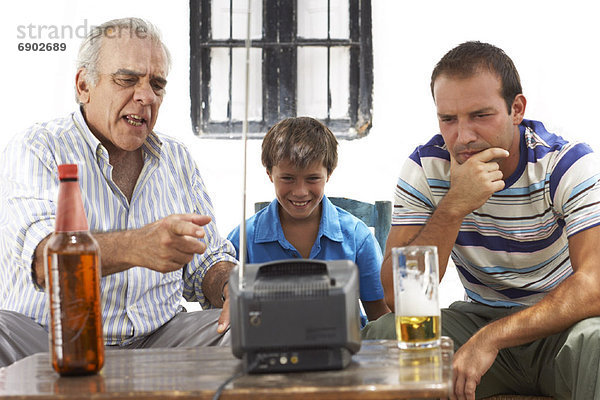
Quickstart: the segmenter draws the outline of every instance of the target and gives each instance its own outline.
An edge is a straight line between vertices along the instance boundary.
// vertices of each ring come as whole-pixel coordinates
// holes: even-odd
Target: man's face
[[[107,37],[103,39],[98,65],[98,79],[96,85],[92,86],[84,82],[84,90],[81,90],[80,73],[77,80],[79,99],[83,104],[85,118],[91,130],[108,150],[133,151],[139,149],[155,125],[165,91],[167,68],[166,56],[160,45],[148,38],[140,38],[134,34],[130,35],[128,30],[121,30],[119,37]]]
[[[313,163],[306,168],[298,168],[287,160],[281,162],[274,166],[269,174],[270,180],[274,183],[276,196],[280,205],[280,217],[283,221],[287,219],[304,220],[320,217],[320,205],[324,192],[325,185],[328,180],[327,170],[323,163],[318,161]]]
[[[503,165],[517,165],[519,156],[519,132],[516,126],[522,121],[525,105],[523,95],[518,95],[513,104],[509,115],[505,102],[501,94],[501,79],[495,74],[486,70],[481,70],[471,77],[460,78],[443,74],[438,77],[434,84],[434,93],[440,130],[451,156],[461,165],[473,155],[488,148],[495,147],[502,148],[509,151],[510,155],[508,159],[502,160],[499,163],[504,173]]]

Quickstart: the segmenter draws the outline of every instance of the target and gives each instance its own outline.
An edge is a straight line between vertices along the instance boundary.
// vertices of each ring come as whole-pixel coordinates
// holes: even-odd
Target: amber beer
[[[396,330],[399,340],[409,346],[411,343],[415,347],[419,347],[419,345],[425,345],[429,343],[437,343],[440,338],[440,317],[436,315],[432,316],[396,316]]]
[[[98,244],[88,231],[88,226],[83,207],[78,180],[77,165],[65,164],[58,167],[60,180],[55,231],[47,242],[44,252],[46,267],[46,284],[50,308],[50,348],[53,368],[61,375],[82,375],[96,373],[102,368],[104,360],[104,346],[100,302],[100,265]]]
[[[441,334],[440,312],[438,297],[438,284],[439,280],[437,248],[433,246],[407,246],[392,249],[395,306],[396,330],[399,349],[424,349],[439,346]]]

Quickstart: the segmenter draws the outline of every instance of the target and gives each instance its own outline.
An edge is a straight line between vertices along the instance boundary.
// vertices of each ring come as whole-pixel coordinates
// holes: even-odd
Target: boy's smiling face
[[[291,219],[296,221],[300,220],[305,221],[316,218],[318,223],[320,219],[320,206],[322,198],[324,194],[324,187],[329,178],[326,168],[321,161],[317,161],[304,168],[299,168],[291,163],[289,160],[285,160],[272,167],[272,171],[267,171],[270,179],[274,184],[277,199],[280,205],[280,218],[282,221]]]

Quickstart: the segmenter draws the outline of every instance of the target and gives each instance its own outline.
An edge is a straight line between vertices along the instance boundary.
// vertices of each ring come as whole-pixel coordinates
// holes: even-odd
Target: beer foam
[[[429,288],[427,284],[421,284],[418,280],[414,281],[409,279],[402,279],[400,287],[396,286],[395,291],[395,307],[397,315],[408,316],[440,316],[440,310],[438,300],[438,291],[433,282],[429,284]]]

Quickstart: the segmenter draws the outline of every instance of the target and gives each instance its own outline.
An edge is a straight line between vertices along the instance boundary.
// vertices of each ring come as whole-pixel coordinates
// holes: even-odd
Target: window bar
[[[190,68],[190,96],[192,100],[192,104],[198,104],[200,105],[191,111],[194,129],[198,132],[205,131],[209,125],[210,121],[209,84],[211,78],[210,65],[211,49],[208,47],[202,47],[202,42],[210,40],[211,13],[210,2],[205,0],[198,3],[198,8],[190,7],[195,12],[190,12],[190,21],[193,37],[199,37],[200,41],[193,41],[194,53],[191,59],[191,64],[199,70],[194,73],[194,67]]]
[[[361,44],[360,37],[353,41],[349,39],[325,39],[311,38],[307,39],[303,38],[295,38],[291,40],[284,40],[276,41],[275,39],[271,40],[252,40],[252,48],[276,48],[280,47],[287,48],[293,48],[297,46],[310,46],[323,47],[329,44],[333,47],[340,46],[348,47],[349,46],[359,47]],[[217,47],[230,47],[244,49],[244,40],[237,39],[227,40],[229,39],[220,40],[216,39],[197,44],[198,48]],[[273,28],[274,34],[276,35],[275,27]],[[287,21],[292,21],[289,17]],[[264,28],[268,30],[269,26]]]
[[[232,94],[233,56],[233,47],[229,45],[229,58],[228,91],[227,116],[228,126],[231,130],[232,124]],[[230,17],[229,26],[229,39],[233,41],[233,0],[230,0],[229,11],[229,19]]]
[[[280,61],[281,56],[280,47],[275,45],[268,47],[263,47],[262,54],[262,60],[263,98],[263,121],[266,126],[271,126],[277,121],[278,117],[279,104],[278,87],[279,87]],[[263,0],[263,41],[276,44],[277,40],[278,20],[278,4],[273,4],[273,0]]]
[[[367,48],[372,49],[372,39],[371,35],[363,35],[360,35],[361,46],[360,55],[360,81],[359,85],[360,101],[358,111],[358,122],[359,126],[358,137],[362,137],[368,130],[372,123],[371,115],[373,82],[373,63],[372,52],[363,51]],[[360,11],[360,28],[362,32],[373,30],[372,29],[371,0],[361,0]]]
[[[350,126],[356,126],[358,119],[359,95],[359,85],[360,79],[359,66],[360,48],[352,45],[349,50],[350,51],[349,80],[349,97],[348,101]],[[360,21],[359,16],[359,1],[349,1],[349,27],[350,41],[355,42],[360,41],[360,29],[359,25]]]
[[[296,115],[297,88],[297,46],[287,47],[278,46],[279,64],[280,72],[278,76],[279,82],[279,91],[278,95],[279,101],[279,119],[294,116]],[[287,42],[296,44],[297,38],[296,18],[297,0],[288,1],[286,0],[279,0],[278,4],[279,22],[278,26],[279,38],[279,42]],[[286,75],[285,71],[293,71]]]
[[[330,55],[331,47],[329,43],[331,36],[330,38],[331,20],[331,0],[327,0],[327,43],[328,41],[327,50],[327,72],[326,70],[327,76],[327,122],[331,121],[331,106],[332,102],[331,95],[330,76],[331,70],[330,72],[331,66],[331,53]]]

